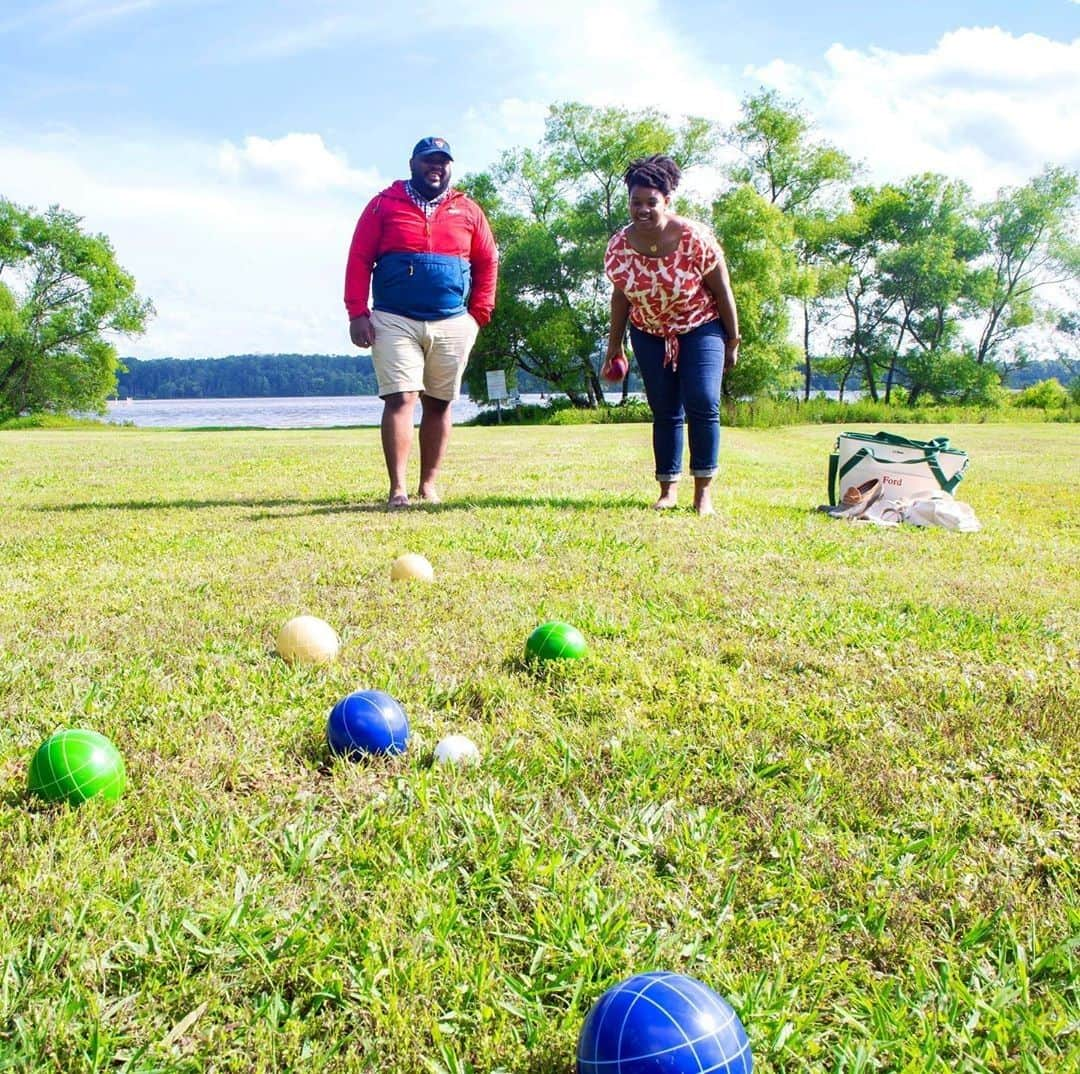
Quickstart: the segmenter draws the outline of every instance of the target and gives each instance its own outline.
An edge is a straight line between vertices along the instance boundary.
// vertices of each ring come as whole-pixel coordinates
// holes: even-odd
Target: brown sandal
[[[863,514],[869,506],[879,498],[883,491],[883,484],[880,478],[868,480],[857,486],[850,486],[844,491],[841,504],[835,506],[823,505],[820,510],[836,518],[856,518]]]

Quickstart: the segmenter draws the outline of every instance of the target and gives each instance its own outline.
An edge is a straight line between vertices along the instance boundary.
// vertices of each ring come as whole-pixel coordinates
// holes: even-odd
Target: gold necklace
[[[648,243],[648,249],[650,253],[655,254],[659,251],[659,243]],[[637,231],[637,227],[635,222],[634,227],[635,234]]]

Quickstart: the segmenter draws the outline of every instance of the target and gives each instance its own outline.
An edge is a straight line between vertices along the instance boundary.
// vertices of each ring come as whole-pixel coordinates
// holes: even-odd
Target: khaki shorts
[[[458,397],[463,373],[479,330],[478,324],[470,314],[433,321],[422,321],[378,310],[370,314],[375,336],[372,348],[372,358],[380,397],[402,392],[420,392],[442,401],[452,401]]]

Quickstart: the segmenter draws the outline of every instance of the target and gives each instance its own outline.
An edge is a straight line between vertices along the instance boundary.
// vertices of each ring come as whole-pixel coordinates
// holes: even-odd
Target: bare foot
[[[407,508],[411,505],[408,495],[403,493],[397,493],[389,496],[387,503],[387,509],[392,511]]]
[[[433,487],[426,488],[421,488],[418,492],[418,498],[422,501],[429,504],[438,504],[442,502],[440,495]]]
[[[711,496],[711,478],[695,478],[693,505],[695,512],[700,516],[706,516],[714,514]]]
[[[661,494],[652,507],[656,510],[662,510],[671,509],[677,507],[677,492],[671,491]]]

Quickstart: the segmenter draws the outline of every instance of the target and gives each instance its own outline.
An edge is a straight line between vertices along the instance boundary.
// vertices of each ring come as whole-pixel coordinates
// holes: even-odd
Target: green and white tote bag
[[[940,437],[927,441],[920,441],[885,432],[873,434],[845,432],[838,437],[834,452],[830,455],[828,485],[830,505],[836,505],[848,487],[860,485],[867,481],[880,478],[883,484],[882,497],[889,499],[900,499],[941,490],[951,494],[962,479],[968,463],[967,453],[951,447],[947,437]]]

